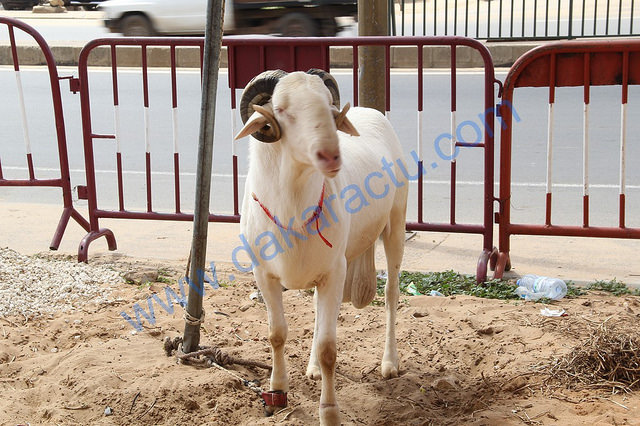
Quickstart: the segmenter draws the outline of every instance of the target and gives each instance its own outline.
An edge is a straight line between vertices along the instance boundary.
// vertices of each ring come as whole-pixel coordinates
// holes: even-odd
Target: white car
[[[100,8],[105,14],[105,26],[113,32],[121,33],[127,36],[176,35],[203,35],[206,24],[206,14],[207,0],[142,0],[138,1],[132,0],[109,0],[101,4]],[[233,22],[232,8],[225,8],[225,24]]]
[[[226,0],[223,31],[227,34],[280,34],[286,36],[334,36],[340,30],[335,17],[357,17],[357,0]],[[128,36],[177,35],[203,35],[205,29],[207,0],[109,0],[101,3],[99,8],[105,13],[105,26],[112,32],[121,33]]]

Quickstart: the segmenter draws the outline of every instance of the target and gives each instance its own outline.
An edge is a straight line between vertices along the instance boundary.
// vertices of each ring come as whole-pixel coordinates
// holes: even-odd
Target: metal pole
[[[393,35],[395,36],[397,34],[396,29],[396,22],[395,13],[393,13],[394,9],[394,0],[388,0],[388,7],[391,12],[389,14],[389,27],[391,30],[391,34],[389,35]],[[425,1],[427,0],[423,0],[423,2]]]
[[[386,101],[385,94],[386,83],[385,74],[386,67],[384,46],[364,46],[359,49],[359,91],[358,95],[359,105],[376,109],[385,114]],[[360,36],[388,36],[388,0],[358,0],[358,24]],[[390,13],[395,13],[393,8]]]
[[[217,86],[222,37],[224,0],[208,0],[204,53],[201,110],[195,198],[195,205],[191,251],[191,262],[189,274],[190,282],[188,300],[186,311],[192,318],[202,318],[202,297],[204,293],[204,271],[206,260],[206,250],[208,226],[214,128]],[[186,322],[184,331],[183,350],[186,354],[198,350],[200,338],[200,323]]]

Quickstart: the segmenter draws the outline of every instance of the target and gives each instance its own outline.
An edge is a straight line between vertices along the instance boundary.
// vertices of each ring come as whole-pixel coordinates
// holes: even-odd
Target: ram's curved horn
[[[276,70],[272,71],[266,71],[258,75],[251,80],[244,89],[240,104],[240,111],[243,124],[245,124],[256,110],[254,106],[263,106],[270,102],[273,91],[280,78],[284,77],[287,73],[281,70]],[[265,107],[260,112],[266,116],[264,111],[268,111],[269,124],[265,125],[262,129],[252,134],[253,137],[260,141],[269,143],[274,142],[280,139],[280,131],[279,126],[269,108]]]
[[[313,69],[308,70],[307,74],[317,75],[322,79],[325,85],[329,90],[332,96],[332,104],[338,109],[340,109],[340,97],[338,85],[335,79],[330,73],[320,69],[311,68]]]

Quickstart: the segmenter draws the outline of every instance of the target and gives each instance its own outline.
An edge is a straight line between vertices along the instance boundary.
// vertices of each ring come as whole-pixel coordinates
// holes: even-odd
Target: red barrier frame
[[[493,237],[494,121],[494,87],[495,79],[492,58],[487,48],[478,41],[462,37],[370,37],[348,38],[224,38],[223,43],[228,50],[232,110],[236,108],[235,89],[242,89],[252,77],[265,70],[278,68],[286,71],[305,70],[312,68],[330,69],[329,50],[331,46],[344,46],[353,48],[353,69],[358,70],[358,49],[363,46],[382,46],[385,50],[385,67],[386,111],[390,110],[390,73],[391,67],[390,52],[392,46],[409,46],[416,47],[418,81],[417,100],[417,111],[421,113],[423,106],[423,47],[428,46],[444,46],[450,48],[451,73],[451,104],[452,118],[456,109],[456,49],[460,46],[471,48],[480,54],[484,62],[484,88],[482,93],[484,101],[486,123],[483,142],[474,144],[456,141],[454,146],[480,148],[484,150],[484,183],[483,220],[481,224],[462,224],[456,222],[456,164],[455,160],[450,162],[451,190],[450,219],[448,223],[428,223],[423,221],[423,164],[420,158],[418,170],[418,221],[407,223],[407,230],[470,233],[483,235],[483,248],[477,263],[477,277],[479,282],[486,279],[488,263],[494,264],[497,252],[493,246]],[[103,235],[110,239],[110,249],[116,249],[111,230],[99,228],[99,218],[116,218],[191,221],[194,215],[181,212],[179,204],[179,157],[177,153],[174,159],[175,199],[175,213],[164,213],[154,212],[151,205],[150,156],[148,151],[146,161],[147,188],[147,211],[127,211],[124,207],[121,163],[118,157],[118,193],[120,201],[119,210],[104,210],[97,207],[93,145],[94,139],[113,139],[116,135],[101,135],[92,133],[87,66],[89,55],[94,48],[107,45],[111,50],[112,74],[116,75],[116,50],[118,46],[141,46],[145,106],[148,106],[146,74],[147,67],[146,48],[153,46],[170,47],[172,77],[176,70],[175,48],[181,46],[199,47],[201,59],[204,40],[200,38],[112,38],[94,40],[86,45],[79,57],[79,72],[87,183],[87,193],[91,230],[81,242],[78,253],[79,261],[87,261],[89,243]],[[211,214],[208,220],[216,222],[239,222],[239,198],[237,156],[233,153],[233,181],[234,203],[232,215]],[[353,72],[353,102],[358,105],[358,72]],[[117,105],[117,78],[114,77],[114,105]],[[177,95],[173,76],[172,97],[175,105]]]
[[[37,43],[46,61],[49,77],[53,105],[60,170],[60,177],[55,179],[36,179],[32,156],[30,152],[26,153],[29,179],[4,179],[2,171],[2,167],[0,163],[0,186],[29,187],[61,187],[63,200],[63,210],[49,248],[54,250],[58,248],[70,218],[72,218],[88,232],[90,228],[90,224],[73,206],[64,117],[59,81],[68,77],[59,77],[54,57],[48,45],[42,36],[32,27],[18,20],[0,16],[0,25],[5,25],[8,29],[14,72],[20,73],[20,65],[15,37],[16,28],[31,36]]]
[[[512,224],[510,215],[512,142],[512,110],[514,90],[518,87],[549,87],[549,105],[553,105],[555,98],[555,87],[584,86],[584,104],[588,107],[590,86],[621,85],[621,105],[627,104],[628,84],[640,84],[640,40],[630,39],[629,40],[577,41],[552,43],[533,49],[518,59],[511,68],[505,80],[500,110],[504,125],[501,132],[499,212],[496,219],[499,224],[499,253],[495,273],[495,278],[501,278],[504,271],[510,270],[510,236],[516,234],[558,236],[619,238],[640,239],[640,228],[628,228],[625,224],[625,200],[624,187],[622,182],[619,200],[619,227],[592,227],[589,223],[588,171],[584,178],[583,211],[583,226],[559,226],[551,223],[552,192],[548,189],[545,202],[546,218],[544,224]]]

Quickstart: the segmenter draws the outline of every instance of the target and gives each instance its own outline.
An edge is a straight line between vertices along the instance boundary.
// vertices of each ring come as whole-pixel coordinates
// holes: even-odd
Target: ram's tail
[[[356,308],[360,309],[370,304],[376,295],[377,283],[375,264],[375,243],[362,253],[362,254],[348,262],[343,298],[344,303],[350,301]]]

